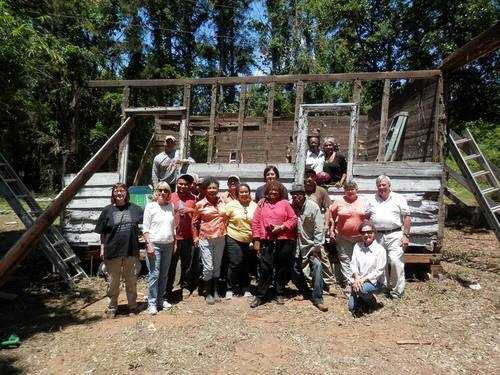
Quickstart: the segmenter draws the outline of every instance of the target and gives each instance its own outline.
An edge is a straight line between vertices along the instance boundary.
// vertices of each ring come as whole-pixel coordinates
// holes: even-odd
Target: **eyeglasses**
[[[160,193],[170,193],[170,190],[166,189],[158,189],[157,191]]]

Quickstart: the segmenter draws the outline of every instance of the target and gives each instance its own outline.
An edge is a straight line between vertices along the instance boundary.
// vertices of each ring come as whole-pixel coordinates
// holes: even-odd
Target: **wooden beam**
[[[473,194],[469,185],[466,179],[460,174],[456,172],[452,169],[446,164],[444,164],[444,169],[445,171],[448,175],[450,177],[466,189],[472,194]]]
[[[359,125],[359,114],[361,105],[361,101],[362,83],[360,79],[356,79],[353,83],[353,91],[352,102],[354,103],[358,103],[357,109],[358,123]],[[354,159],[357,159],[358,155],[359,131],[359,126],[358,128],[353,141],[354,143]]]
[[[404,262],[408,264],[435,264],[439,262],[441,258],[442,257],[438,254],[434,253],[425,253],[421,254],[411,253],[405,253],[404,256]]]
[[[303,104],[304,86],[304,82],[299,80],[296,84],[295,93],[296,94],[295,101],[295,108],[294,123],[292,139],[293,139],[293,149],[296,150],[298,149],[297,137],[299,125],[299,119],[300,113],[299,115],[301,105]],[[306,143],[307,141],[307,133],[306,135]]]
[[[118,164],[117,168],[119,175],[119,181],[126,184],[128,168],[129,139],[128,133],[119,146],[118,153]],[[125,86],[123,90],[123,94],[121,111],[121,123],[123,124],[127,117],[125,110],[129,107],[130,97],[130,86]]]
[[[349,143],[347,159],[347,175],[346,177],[348,182],[352,181],[353,177],[353,169],[356,144],[358,128],[359,118],[359,104],[354,104],[351,110],[350,122],[349,133]]]
[[[448,73],[450,73],[475,60],[481,57],[497,50],[500,46],[500,21],[497,21],[494,25],[474,38],[463,46],[447,57],[444,60],[440,68]]]
[[[443,80],[440,76],[437,81],[434,101],[433,126],[434,135],[433,138],[433,143],[432,160],[435,162],[441,162],[443,158],[444,137],[441,133],[441,103],[443,103]]]
[[[107,161],[111,154],[116,148],[130,132],[134,125],[133,119],[129,117],[123,123],[101,148],[86,164],[67,186],[61,191],[47,208],[26,231],[16,243],[11,248],[0,261],[0,287],[5,282],[8,275],[24,258],[28,252],[40,238],[40,237],[54,221],[60,213],[73,198],[79,190],[103,164]]]
[[[266,126],[265,133],[266,131],[265,146],[265,153],[266,153],[265,157],[266,163],[269,163],[270,157],[271,140],[272,132],[273,119],[274,109],[275,83],[273,81],[272,83],[268,84],[268,104],[267,109]]]
[[[123,112],[127,116],[151,116],[151,115],[155,116],[170,117],[178,119],[179,117],[183,117],[185,115],[186,107],[182,106],[175,106],[173,107],[131,107],[125,108]]]
[[[438,200],[439,205],[438,224],[438,234],[437,251],[440,251],[442,247],[444,236],[444,231],[446,216],[446,207],[444,199],[446,184],[446,173],[444,173],[444,147],[445,143],[446,115],[444,103],[444,92],[443,77],[439,75],[436,87],[436,91],[434,121],[434,139],[433,160],[441,164],[443,168],[443,172],[441,178],[441,185]]]
[[[244,83],[241,87],[239,102],[239,108],[238,121],[237,142],[237,146],[238,160],[241,164],[243,161],[242,149],[243,137],[243,130],[245,118],[246,93],[246,86]]]
[[[382,102],[381,110],[381,114],[379,134],[378,153],[377,160],[382,163],[384,159],[385,147],[385,140],[387,132],[388,114],[389,109],[390,91],[390,80],[385,78],[384,82]]]
[[[305,167],[306,163],[307,145],[308,127],[307,112],[304,107],[299,105],[298,110],[298,116],[297,137],[295,158],[294,169],[294,182],[297,183],[303,184],[304,182]]]
[[[213,83],[211,91],[211,107],[209,125],[208,144],[207,163],[212,163],[213,159],[214,144],[215,130],[215,124],[217,108],[217,95],[218,87],[217,83]]]
[[[191,85],[187,83],[184,87],[183,104],[186,110],[185,111],[184,119],[181,121],[179,133],[179,147],[180,155],[182,159],[186,159],[189,153],[189,131],[190,113],[191,91]]]
[[[211,85],[215,84],[224,85],[263,84],[274,82],[280,84],[294,83],[298,81],[307,82],[322,82],[345,81],[352,81],[356,79],[363,81],[369,81],[389,79],[393,80],[404,79],[429,79],[441,74],[441,70],[418,70],[416,71],[397,71],[375,72],[333,73],[335,74],[311,74],[289,75],[250,76],[244,77],[224,77],[202,78],[163,79],[123,80],[89,80],[89,87],[98,88],[112,88],[128,86],[132,87],[149,88],[171,86],[184,86],[185,84],[198,85]]]

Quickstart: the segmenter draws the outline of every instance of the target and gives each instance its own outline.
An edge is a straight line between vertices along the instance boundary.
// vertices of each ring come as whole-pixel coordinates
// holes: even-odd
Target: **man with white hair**
[[[381,175],[376,178],[377,193],[372,196],[368,201],[367,215],[373,221],[377,234],[377,241],[387,250],[387,262],[390,267],[388,287],[389,296],[393,298],[399,298],[403,294],[405,286],[404,259],[404,249],[408,246],[409,242],[411,220],[408,205],[406,199],[401,195],[391,191],[391,181],[389,177],[385,175]]]

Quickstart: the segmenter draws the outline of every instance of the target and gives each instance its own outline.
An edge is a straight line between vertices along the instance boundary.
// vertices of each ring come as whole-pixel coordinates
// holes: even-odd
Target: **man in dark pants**
[[[324,241],[324,220],[319,206],[311,199],[307,199],[305,190],[303,184],[293,184],[291,192],[292,198],[292,206],[298,218],[297,225],[298,236],[294,267],[294,282],[301,293],[303,298],[311,298],[313,303],[320,311],[325,312],[329,310],[323,303],[323,285],[321,255],[321,251]],[[313,282],[313,289],[312,294],[303,272],[303,264],[308,263]]]

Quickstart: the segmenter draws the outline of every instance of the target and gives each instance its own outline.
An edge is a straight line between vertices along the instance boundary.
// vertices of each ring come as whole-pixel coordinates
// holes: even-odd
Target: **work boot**
[[[211,279],[205,282],[204,281],[206,294],[205,299],[207,303],[207,304],[211,305],[215,304],[214,294],[213,285],[214,287],[213,279]]]
[[[220,302],[221,300],[221,298],[218,293],[218,278],[214,278],[212,279],[213,287],[212,285],[213,290],[213,294],[215,302]]]
[[[328,311],[328,307],[322,303],[314,303],[314,307],[315,306],[322,312],[326,312]]]

